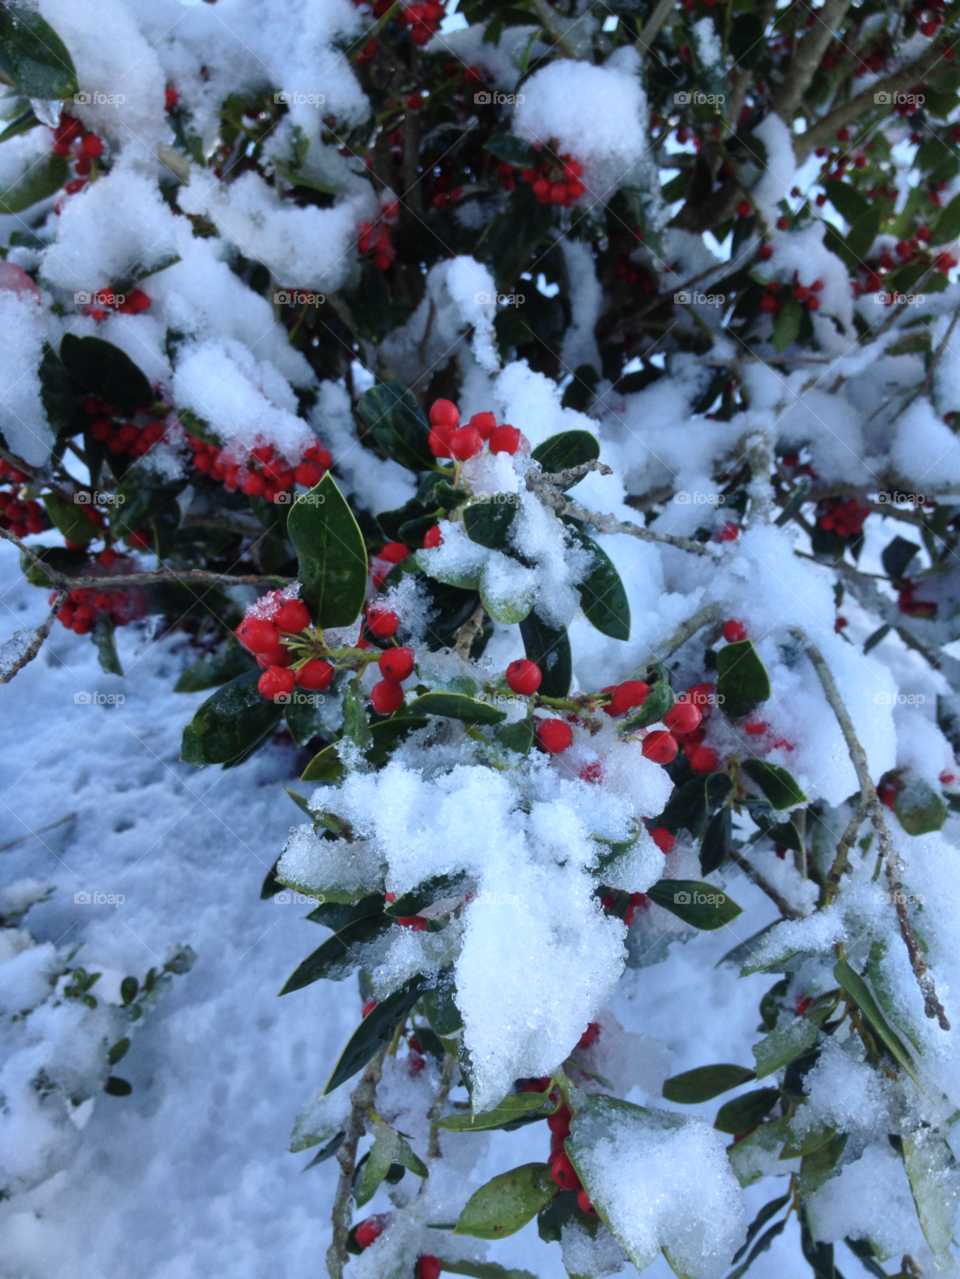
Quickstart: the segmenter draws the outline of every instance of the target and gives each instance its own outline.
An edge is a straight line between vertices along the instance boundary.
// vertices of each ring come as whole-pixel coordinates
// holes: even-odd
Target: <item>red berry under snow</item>
[[[429,412],[429,419],[432,426],[452,430],[458,426],[460,421],[460,415],[459,408],[451,401],[444,399],[437,399],[432,405]]]
[[[389,638],[396,634],[399,627],[399,619],[396,613],[390,610],[372,608],[368,611],[367,622],[369,632],[378,638]]]
[[[237,639],[250,651],[256,653],[265,652],[279,646],[279,629],[269,620],[257,618],[245,618],[236,631]]]
[[[724,623],[723,630],[723,638],[730,643],[741,641],[747,639],[747,631],[743,622],[738,619],[729,619]]]
[[[697,707],[690,702],[678,701],[664,717],[663,723],[675,735],[684,736],[695,731],[700,725],[702,718],[701,714]]]
[[[439,525],[435,525],[426,531],[423,542],[425,549],[432,549],[440,545],[443,540],[441,531]]]
[[[370,1217],[361,1222],[357,1227],[354,1233],[354,1237],[360,1249],[366,1249],[382,1234],[384,1227],[383,1222],[377,1217]]]
[[[432,1255],[424,1255],[419,1258],[417,1264],[416,1279],[438,1279],[442,1272],[442,1263],[438,1258]]]
[[[660,850],[666,854],[674,850],[676,843],[676,838],[674,834],[665,828],[661,827],[655,827],[650,830],[650,834],[653,841]]]
[[[270,666],[259,679],[258,688],[262,696],[272,701],[282,696],[289,696],[294,690],[296,682],[294,672],[279,666]]]
[[[392,714],[403,705],[405,697],[402,685],[390,679],[384,679],[375,684],[371,690],[370,701],[375,711],[380,714]]]
[[[400,682],[408,678],[414,669],[415,661],[414,650],[410,647],[398,647],[386,651],[380,656],[378,664],[384,679]]]
[[[288,600],[277,610],[272,619],[281,632],[298,634],[310,625],[310,615],[305,605],[298,600]]]
[[[536,732],[538,744],[547,753],[552,755],[561,753],[566,750],[572,745],[573,735],[570,725],[561,720],[550,719],[538,721]]]
[[[592,1047],[599,1037],[602,1029],[601,1023],[591,1021],[578,1042],[578,1049],[587,1050]]]
[[[671,734],[664,730],[656,730],[643,739],[642,752],[645,757],[655,763],[663,765],[670,763],[675,759],[679,748],[678,744]]]
[[[508,685],[512,691],[518,694],[527,696],[536,692],[542,682],[542,675],[539,667],[534,663],[526,659],[517,659],[507,667],[506,678]]]
[[[309,691],[324,690],[329,687],[335,673],[334,667],[329,663],[320,659],[310,659],[296,674],[296,685]]]
[[[617,685],[613,691],[610,703],[610,713],[616,716],[622,715],[628,710],[634,707],[642,707],[649,693],[649,686],[642,681],[630,680]]]

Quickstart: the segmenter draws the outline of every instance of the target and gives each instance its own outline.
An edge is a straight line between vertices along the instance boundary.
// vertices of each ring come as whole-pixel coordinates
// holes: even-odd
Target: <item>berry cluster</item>
[[[135,287],[129,295],[117,294],[111,289],[95,291],[94,301],[84,307],[84,314],[91,316],[98,323],[107,317],[110,310],[125,314],[137,314],[147,311],[151,305],[151,298],[140,289]]]
[[[823,499],[816,507],[816,516],[819,527],[843,538],[852,538],[860,535],[871,508],[854,497],[847,498],[836,497]]]
[[[147,611],[146,599],[138,588],[116,589],[112,590],[101,588],[81,588],[71,591],[58,614],[58,619],[64,626],[79,635],[89,634],[100,619],[106,617],[116,626],[125,626],[144,617]],[[104,551],[100,558],[101,563],[106,569],[118,564],[121,569],[128,569],[136,566],[130,560],[125,562],[112,551]],[[55,591],[50,597],[51,604],[57,596]]]
[[[391,647],[385,648],[377,660],[381,678],[371,689],[370,701],[374,711],[384,715],[392,714],[402,707],[405,697],[402,683],[413,673],[415,666],[415,650],[408,646],[398,646],[394,643]],[[366,633],[376,641],[394,640],[400,625],[400,619],[397,613],[375,602],[368,609],[366,617]],[[403,544],[387,544],[398,546]]]
[[[555,204],[567,207],[584,195],[586,188],[582,181],[583,165],[568,154],[549,156],[542,160],[537,169],[525,168],[520,169],[521,176],[532,188],[537,201],[542,204]]]
[[[332,464],[331,453],[319,444],[312,444],[303,450],[301,461],[292,468],[270,443],[255,447],[245,460],[238,462],[232,447],[222,448],[188,435],[188,441],[193,453],[193,463],[196,470],[223,484],[228,492],[241,491],[247,496],[264,498],[274,502],[287,500],[284,495],[297,484],[311,489],[322,479]]]
[[[287,699],[297,687],[312,692],[328,689],[336,671],[330,663],[315,655],[315,645],[308,629],[311,624],[310,613],[303,603],[281,591],[275,591],[259,600],[253,613],[249,611],[235,633],[240,643],[256,656],[257,662],[265,671],[257,683],[262,696],[269,700]]]
[[[18,537],[23,537],[30,533],[41,533],[46,526],[43,506],[34,500],[21,501],[15,487],[8,490],[0,489],[0,528],[12,531]],[[4,459],[0,458],[0,477],[15,486],[26,483],[29,479],[28,475],[14,467]]]
[[[104,147],[102,139],[93,132],[84,132],[84,127],[81,121],[62,113],[59,122],[52,131],[54,139],[52,150],[57,156],[72,158],[75,176],[66,182],[63,189],[68,194],[74,194],[83,188],[96,161],[103,153]]]
[[[140,426],[130,422],[116,423],[105,417],[98,417],[91,424],[89,430],[93,439],[106,443],[110,451],[116,454],[125,454],[136,457],[144,456],[154,446],[165,438],[167,429],[162,422],[152,421]]]
[[[772,280],[765,285],[766,291],[761,300],[760,309],[765,312],[779,314],[787,302],[793,299],[805,305],[808,311],[815,312],[820,306],[819,294],[824,287],[824,282],[817,278],[809,287],[799,283],[799,272],[794,272],[792,284],[788,285]]]
[[[480,454],[486,444],[492,454],[505,453],[512,454],[529,451],[529,444],[519,430],[508,424],[497,425],[495,415],[491,412],[475,413],[467,424],[460,426],[460,410],[450,400],[438,399],[432,405],[429,416],[431,425],[428,442],[431,452],[439,459],[454,459],[461,463]]]
[[[387,270],[396,257],[396,250],[392,243],[390,226],[386,220],[381,220],[374,225],[369,223],[363,223],[358,241],[358,249],[361,254],[373,253],[374,265],[381,270]]]
[[[434,34],[444,14],[443,4],[429,2],[424,4],[407,4],[400,10],[399,19],[401,24],[411,29],[411,38],[414,44],[420,46],[427,44]]]

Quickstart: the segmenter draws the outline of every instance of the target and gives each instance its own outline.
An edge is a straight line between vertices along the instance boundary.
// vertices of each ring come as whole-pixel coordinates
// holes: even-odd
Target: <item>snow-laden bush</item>
[[[828,0],[820,10],[749,2],[597,5],[477,0],[450,16],[440,4],[44,0],[0,9],[0,68],[9,86],[0,158],[3,534],[19,544],[29,579],[53,594],[47,623],[12,637],[0,655],[5,681],[35,657],[56,620],[96,641],[104,668],[117,672],[116,625],[184,630],[198,654],[176,689],[216,689],[183,732],[187,764],[236,766],[277,733],[304,750],[302,816],[262,891],[303,893],[327,934],[283,988],[359,975],[363,1015],[330,1078],[298,1122],[292,1147],[340,1162],[328,1273],[364,1276],[511,1275],[485,1248],[534,1219],[572,1276],[600,1276],[665,1257],[687,1279],[741,1275],[795,1216],[813,1273],[830,1276],[840,1240],[871,1275],[949,1272],[958,1178],[951,1126],[957,1115],[957,718],[960,294],[954,275],[960,208],[955,18],[941,2],[912,10]],[[609,1006],[616,991],[636,996],[670,946],[723,928],[730,973],[771,973],[751,1063],[713,1063],[673,1076],[665,1045],[623,1029]],[[82,1085],[50,1075],[58,1135],[26,1151],[25,1185],[63,1163],[71,1104],[102,1086],[104,1029],[90,1022],[69,1032],[93,1053]],[[476,1185],[477,1133],[545,1121],[542,1157]],[[45,991],[20,1028],[41,1057],[66,1029],[42,1021],[95,1012]],[[748,1227],[742,1189],[772,1177],[770,1200]],[[738,905],[748,880],[770,900],[769,914]],[[30,1075],[15,1045],[4,1070]]]

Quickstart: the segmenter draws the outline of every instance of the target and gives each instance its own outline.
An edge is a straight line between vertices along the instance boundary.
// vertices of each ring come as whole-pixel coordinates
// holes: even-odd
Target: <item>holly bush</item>
[[[175,691],[212,691],[182,732],[187,765],[235,767],[269,744],[285,743],[300,817],[261,894],[301,893],[324,932],[280,993],[359,976],[358,1026],[295,1129],[292,1147],[338,1163],[329,1275],[526,1277],[486,1251],[533,1220],[573,1276],[599,1276],[665,1259],[687,1279],[741,1276],[791,1223],[813,1274],[923,1275],[949,1269],[957,1198],[956,907],[958,532],[960,133],[954,15],[941,0],[911,7],[828,0],[819,8],[760,0],[396,3],[296,5],[269,20],[253,5],[129,5],[129,49],[93,48],[77,14],[47,0],[0,9],[5,112],[0,306],[9,340],[0,413],[1,527],[52,611],[3,649],[4,682],[34,658],[56,623],[94,640],[104,669],[121,674],[116,627],[179,635],[192,654]],[[672,1074],[667,1048],[623,1028],[612,1009],[678,944],[731,976],[769,974],[750,1062],[699,1060],[699,1027],[677,1010],[676,1043],[696,1066]],[[470,1135],[546,1123],[539,1155],[478,1186],[468,1174],[485,1147]],[[763,1183],[770,1195],[748,1224],[744,1190]]]

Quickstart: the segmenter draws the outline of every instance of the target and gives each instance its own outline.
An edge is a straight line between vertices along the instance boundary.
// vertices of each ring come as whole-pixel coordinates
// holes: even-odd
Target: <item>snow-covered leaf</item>
[[[60,346],[60,358],[68,373],[81,388],[121,410],[134,411],[148,406],[156,399],[147,378],[129,356],[117,346],[100,338],[90,336],[81,338],[71,333],[65,333]]]
[[[588,431],[576,429],[562,432],[545,440],[532,451],[531,458],[540,464],[544,472],[551,474],[567,470],[599,458],[600,446],[596,437]],[[579,482],[584,477],[579,477],[566,487]]]
[[[851,997],[868,1019],[872,1027],[891,1054],[903,1067],[916,1084],[921,1087],[915,1071],[913,1060],[905,1045],[887,1019],[866,982],[845,960],[840,960],[834,967],[834,974],[841,987]]]
[[[0,8],[0,69],[23,95],[32,99],[48,100],[71,98],[77,91],[78,85],[75,67],[69,51],[57,33],[40,14],[24,5],[9,4]]]
[[[910,835],[917,836],[941,830],[946,819],[947,809],[942,797],[934,791],[931,786],[920,778],[916,778],[907,783],[895,796],[894,810],[901,825]]]
[[[947,1269],[952,1264],[951,1249],[954,1222],[960,1197],[960,1175],[955,1158],[947,1142],[937,1134],[929,1130],[921,1129],[902,1138],[903,1160],[923,1232],[939,1267]]]

